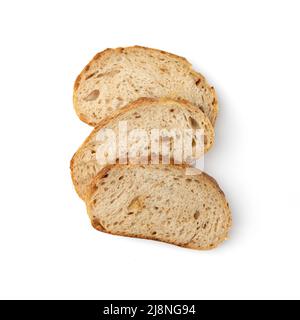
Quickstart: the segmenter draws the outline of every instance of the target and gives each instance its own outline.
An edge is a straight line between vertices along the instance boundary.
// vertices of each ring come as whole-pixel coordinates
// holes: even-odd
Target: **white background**
[[[28,1],[1,1],[0,8],[0,101],[1,105],[0,212],[0,298],[56,299],[152,299],[300,299],[300,195],[299,191],[300,83],[299,1],[221,1],[134,0],[128,1]],[[216,129],[216,144],[206,158],[206,171],[217,179],[228,197],[234,217],[234,227],[229,241],[214,251],[200,252],[149,241],[116,237],[97,232],[90,225],[83,202],[75,195],[69,173],[69,162],[73,154],[92,129],[77,119],[72,107],[72,90],[75,77],[96,53],[108,47],[126,46],[135,44],[158,48],[187,57],[194,65],[216,87],[220,102],[220,112]]]

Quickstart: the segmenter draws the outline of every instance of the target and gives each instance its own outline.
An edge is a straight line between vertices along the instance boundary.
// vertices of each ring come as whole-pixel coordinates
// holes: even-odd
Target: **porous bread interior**
[[[191,66],[185,59],[162,51],[140,47],[130,47],[128,48],[109,49],[97,55],[84,70],[77,79],[74,90],[74,102],[76,111],[82,120],[94,126],[117,110],[142,97],[167,97],[177,99],[179,98],[187,100],[202,110],[209,118],[214,126],[217,114],[217,99],[214,89],[210,86],[202,75],[194,71]]]
[[[195,249],[210,249],[216,247],[227,238],[231,223],[231,214],[225,196],[214,180],[205,174],[188,176],[184,167],[156,165],[147,166],[135,165],[124,166],[116,165],[98,176],[91,187],[87,202],[88,211],[94,226],[103,231],[113,234],[157,240]]]
[[[109,128],[118,134],[118,126],[121,121],[126,121],[128,132],[130,132],[134,129],[144,129],[150,137],[151,129],[163,129],[170,130],[175,129],[182,132],[186,129],[203,129],[205,134],[204,145],[204,152],[208,151],[214,143],[214,131],[207,117],[201,111],[186,103],[176,101],[167,99],[141,99],[122,111],[114,118],[106,121],[106,123],[96,128],[90,136],[76,153],[73,158],[71,164],[72,175],[75,188],[80,197],[84,200],[87,189],[93,179],[103,167],[97,160],[97,150],[101,143],[97,139],[97,135],[100,130]],[[139,150],[140,144],[129,144],[129,150]],[[171,148],[170,155],[174,160],[174,145],[170,143]],[[198,154],[195,158],[199,158],[204,154]],[[150,157],[150,148],[148,148],[147,152]],[[188,159],[183,159],[184,163]],[[117,146],[119,142],[117,139]]]

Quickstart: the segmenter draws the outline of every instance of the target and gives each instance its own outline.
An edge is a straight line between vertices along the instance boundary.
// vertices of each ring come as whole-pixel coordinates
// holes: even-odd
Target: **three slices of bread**
[[[156,240],[194,249],[210,249],[216,247],[227,238],[231,225],[231,213],[224,194],[214,179],[201,172],[191,175],[187,175],[190,159],[182,158],[183,164],[179,165],[151,164],[152,155],[152,150],[147,146],[143,154],[150,164],[119,164],[119,157],[114,165],[99,162],[96,152],[104,146],[98,135],[107,129],[111,130],[117,135],[120,123],[126,122],[128,131],[142,128],[150,137],[152,129],[167,130],[204,130],[203,152],[199,153],[193,152],[194,159],[198,159],[211,148],[214,142],[214,127],[218,111],[218,105],[215,91],[202,75],[193,70],[191,64],[184,58],[159,50],[137,46],[125,48],[108,49],[96,55],[75,80],[73,99],[76,112],[81,120],[95,127],[93,131],[71,159],[71,174],[75,188],[79,196],[86,202],[88,212],[93,226],[98,230],[112,234]],[[140,145],[132,141],[127,150],[132,150],[138,154]],[[170,147],[172,163],[176,163],[176,151],[173,143]],[[163,156],[160,148],[157,155],[160,160]]]

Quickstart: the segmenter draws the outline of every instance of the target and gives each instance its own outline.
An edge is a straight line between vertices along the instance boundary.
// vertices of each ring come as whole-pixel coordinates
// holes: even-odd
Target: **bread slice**
[[[74,93],[73,97],[75,109],[81,120],[95,127],[102,120],[117,110],[142,97],[167,97],[177,99],[181,98],[189,101],[203,111],[209,118],[214,126],[218,111],[217,97],[214,88],[210,86],[202,75],[193,70],[191,64],[184,58],[159,50],[137,46],[125,48],[109,49],[97,54],[83,70],[77,78],[74,87]]]
[[[105,129],[112,129],[117,135],[119,130],[119,124],[123,121],[127,122],[128,135],[135,129],[144,129],[149,137],[153,128],[170,130],[175,129],[179,132],[183,132],[186,129],[191,129],[194,133],[196,128],[204,131],[203,152],[207,152],[212,146],[214,141],[214,130],[209,120],[201,110],[186,102],[163,98],[159,99],[141,98],[130,105],[122,109],[114,116],[106,119],[99,124],[75,154],[71,162],[71,174],[76,191],[81,198],[85,199],[87,188],[93,179],[103,167],[103,163],[99,163],[97,155],[97,151],[104,144],[97,139],[99,132]],[[134,139],[132,143],[128,138],[128,150],[139,150],[139,144]],[[174,144],[170,142],[170,151],[171,159],[180,159],[174,156]],[[153,152],[153,148],[148,147],[146,153],[147,161]],[[194,158],[199,159],[204,153],[193,153]],[[183,163],[188,162],[189,159],[183,157]],[[162,156],[162,149],[155,155]]]
[[[223,193],[214,179],[205,174],[186,175],[186,166],[162,165],[130,165],[126,166],[116,165],[102,170],[94,180],[90,187],[86,203],[89,216],[93,225],[97,230],[117,235],[149,239],[161,241],[184,247],[202,250],[214,248],[227,239],[231,223],[231,211]]]

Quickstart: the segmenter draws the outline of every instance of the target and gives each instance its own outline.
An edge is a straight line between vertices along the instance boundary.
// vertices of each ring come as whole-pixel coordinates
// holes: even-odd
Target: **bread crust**
[[[120,53],[124,51],[129,51],[138,49],[139,50],[141,49],[154,52],[159,53],[181,60],[183,64],[185,64],[190,70],[192,74],[201,79],[206,83],[211,93],[214,98],[214,102],[212,103],[213,109],[209,117],[211,122],[213,126],[215,125],[219,109],[218,100],[216,92],[213,86],[209,86],[204,77],[199,73],[192,69],[192,64],[185,58],[162,50],[151,48],[135,45],[136,46],[124,47],[119,47],[114,49],[110,48],[106,49],[103,51],[96,54],[89,63],[88,63],[77,77],[74,84],[73,97],[73,103],[74,109],[80,120],[86,123],[91,126],[95,127],[99,124],[91,121],[84,116],[79,110],[77,95],[81,80],[85,72],[89,70],[91,65],[97,60],[100,60],[114,52]]]
[[[79,190],[75,181],[76,181],[74,173],[75,160],[77,155],[81,152],[84,147],[97,133],[102,128],[122,115],[129,111],[144,105],[149,105],[162,104],[166,105],[171,104],[178,103],[183,106],[192,113],[200,114],[201,113],[205,118],[210,129],[209,132],[206,132],[211,138],[212,143],[205,149],[205,153],[209,151],[213,147],[214,143],[214,130],[208,118],[200,109],[196,107],[186,100],[182,99],[178,99],[176,100],[168,98],[141,98],[137,100],[118,110],[109,117],[102,120],[94,129],[91,133],[85,140],[73,156],[70,163],[70,167],[73,184],[78,195],[83,201],[86,197],[86,195],[82,195]]]
[[[119,164],[110,165],[101,170],[98,174],[93,180],[88,190],[87,195],[86,202],[87,212],[90,218],[92,226],[97,230],[111,235],[150,240],[167,243],[173,245],[175,245],[179,247],[203,251],[210,250],[217,248],[220,244],[229,239],[229,232],[232,227],[232,220],[231,211],[229,205],[227,201],[224,193],[220,187],[216,180],[207,174],[199,170],[199,175],[195,176],[198,177],[204,175],[214,186],[223,196],[224,202],[224,206],[227,210],[228,223],[226,227],[227,227],[227,233],[215,243],[205,247],[200,247],[196,245],[191,242],[184,244],[179,244],[174,241],[161,240],[154,237],[141,236],[131,235],[124,232],[111,232],[107,230],[103,227],[98,219],[93,219],[91,212],[92,211],[91,202],[89,200],[93,194],[93,193],[98,182],[100,180],[113,168],[117,168],[123,166]],[[180,165],[175,164],[171,164],[167,167],[173,167],[177,168],[186,169],[190,168],[189,166],[184,164]],[[127,167],[138,167],[143,165],[128,164]],[[163,167],[166,165],[156,165]]]

